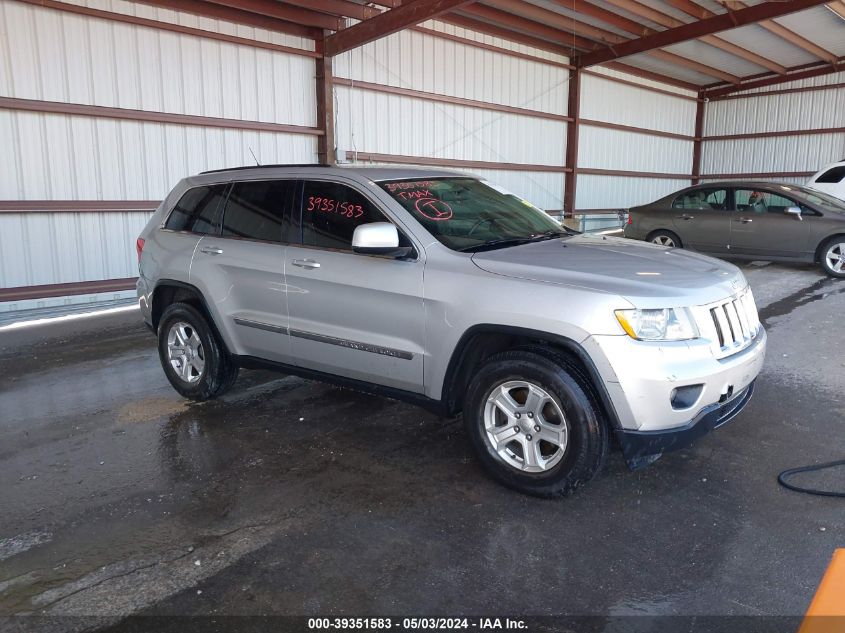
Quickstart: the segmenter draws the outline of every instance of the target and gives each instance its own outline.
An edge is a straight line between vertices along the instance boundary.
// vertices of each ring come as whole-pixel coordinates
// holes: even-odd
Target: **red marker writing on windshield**
[[[451,208],[446,202],[433,198],[421,198],[416,201],[415,206],[416,210],[422,215],[434,221],[442,221],[451,219],[453,212]]]

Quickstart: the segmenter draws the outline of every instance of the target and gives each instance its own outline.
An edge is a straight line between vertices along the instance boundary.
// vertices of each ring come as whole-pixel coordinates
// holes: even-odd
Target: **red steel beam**
[[[564,206],[564,214],[572,215],[575,210],[577,187],[577,172],[580,118],[580,105],[581,69],[570,70],[568,86],[568,107],[567,114],[571,119],[567,126],[566,151],[566,167],[570,170],[565,173]]]
[[[63,102],[24,99],[8,97],[0,97],[0,109],[88,117],[206,127],[307,135],[323,135],[323,129],[300,125],[184,114],[101,106]]]
[[[719,135],[707,136],[702,139],[705,141],[719,141],[743,139],[766,138],[775,138],[795,136],[813,135],[836,134],[845,133],[845,127],[830,127],[828,128],[816,128],[763,132],[754,132]]]
[[[700,174],[703,134],[705,114],[705,101],[699,96],[696,107],[694,134],[695,138],[693,142],[692,171],[693,174],[692,183],[694,186],[700,182]]]
[[[697,97],[675,93],[671,91],[605,74],[594,71],[585,68],[581,74],[597,77],[606,80],[630,86],[635,88],[654,92],[679,99],[696,101]],[[631,74],[637,70],[615,62],[606,65],[603,67],[614,69]],[[688,90],[697,91],[698,87],[691,84],[684,83],[681,87]],[[675,80],[665,81],[663,78],[656,80],[668,83]],[[654,79],[652,76],[645,78]]]
[[[316,53],[303,49],[250,39],[242,37],[166,22],[124,14],[101,10],[54,0],[16,0],[20,2],[54,10],[106,20],[188,35],[245,46],[309,57],[317,57]]]
[[[787,2],[766,2],[724,14],[720,14],[633,40],[582,55],[578,62],[578,66],[590,66],[679,43],[768,19],[785,15],[808,8],[824,4],[826,0],[791,0]]]
[[[86,294],[104,293],[131,290],[136,287],[137,277],[128,278],[90,281],[5,288],[0,288],[0,301],[16,301]]]
[[[368,19],[325,38],[325,55],[331,57],[417,24],[470,3],[474,0],[412,0],[407,3]]]
[[[700,38],[702,42],[774,72],[782,74],[786,73],[787,68],[753,52],[734,44],[714,35],[708,35]],[[683,26],[684,22],[635,0],[607,0],[613,5],[667,28],[672,28]],[[657,31],[646,27],[646,31],[638,35],[651,35]]]
[[[678,79],[643,69],[638,68],[619,62],[610,62],[602,65],[603,67],[612,69],[632,75],[678,87],[687,90],[695,92],[699,90],[700,86]]]
[[[372,7],[347,0],[284,0],[288,4],[341,17],[353,18],[359,20],[367,19],[381,13],[381,11]]]
[[[455,14],[447,14],[437,19],[447,23],[481,33],[487,34],[507,40],[524,44],[542,50],[570,57],[574,49],[561,43],[556,43],[531,35],[511,30],[500,26],[487,23],[467,16]],[[444,35],[438,33],[438,37]]]
[[[506,12],[511,12],[529,20],[596,41],[607,45],[611,45],[625,40],[625,38],[606,30],[547,9],[519,0],[485,0],[485,6],[491,6]]]
[[[344,26],[343,21],[334,16],[319,12],[271,0],[205,0],[209,2],[221,6],[291,22],[321,29],[338,30]]]
[[[320,31],[315,28],[292,22],[269,17],[200,0],[135,0],[141,3],[164,8],[227,21],[290,34],[315,39],[319,36]]]
[[[804,50],[814,56],[831,63],[835,62],[836,56],[830,51],[816,44],[816,43],[772,20],[764,20],[758,25],[792,44]],[[734,4],[739,7],[743,7],[748,6],[739,0],[735,0]]]
[[[582,37],[571,32],[565,32],[552,26],[532,20],[489,6],[477,4],[463,8],[462,12],[484,20],[489,20],[506,28],[519,30],[528,33],[532,36],[577,49],[589,51],[596,48],[596,42]]]
[[[317,125],[324,133],[318,137],[317,150],[319,163],[327,165],[336,164],[336,157],[334,123],[333,76],[332,58],[323,55],[325,39],[315,41],[316,51],[322,55],[315,60],[316,108],[316,115]]]
[[[825,64],[795,72],[789,72],[785,75],[774,75],[732,86],[724,86],[705,89],[702,94],[709,99],[717,99],[737,92],[755,88],[765,87],[807,78],[822,76],[839,72],[845,70],[845,57],[841,57],[833,64]]]
[[[358,163],[380,163],[420,165],[443,167],[454,167],[464,169],[482,169],[552,173],[562,173],[567,172],[568,168],[564,166],[540,164],[529,164],[470,160],[387,154],[359,151],[346,151],[346,159],[352,161],[357,159]]]

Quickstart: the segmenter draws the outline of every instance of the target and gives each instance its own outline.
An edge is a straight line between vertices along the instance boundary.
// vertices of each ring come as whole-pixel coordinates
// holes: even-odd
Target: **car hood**
[[[504,276],[586,288],[622,296],[638,307],[668,307],[702,305],[718,301],[735,294],[748,285],[737,266],[707,256],[681,249],[667,248],[639,241],[598,235],[579,235],[573,237],[535,242],[513,247],[477,253],[471,259],[482,270]]]

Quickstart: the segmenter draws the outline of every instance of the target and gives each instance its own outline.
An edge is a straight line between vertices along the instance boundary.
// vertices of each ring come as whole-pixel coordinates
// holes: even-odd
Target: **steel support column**
[[[315,75],[316,91],[316,126],[324,132],[318,138],[318,162],[322,164],[336,164],[336,156],[334,122],[333,79],[332,58],[325,56],[325,38],[331,33],[325,30],[323,39],[315,40],[315,50],[321,55],[315,59],[316,71]]]
[[[699,92],[696,108],[692,163],[692,184],[696,185],[700,183],[702,145],[703,141],[703,134],[705,110],[705,100]]]
[[[570,69],[568,85],[568,106],[567,115],[571,118],[567,126],[566,153],[566,166],[568,170],[565,175],[564,210],[565,216],[571,217],[575,211],[577,182],[578,145],[579,139],[580,115],[580,94],[581,68]]]

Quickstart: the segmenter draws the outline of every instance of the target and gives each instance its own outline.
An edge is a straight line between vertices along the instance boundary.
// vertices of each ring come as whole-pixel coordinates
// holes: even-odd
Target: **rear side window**
[[[815,183],[838,183],[845,179],[845,166],[837,166],[828,170],[816,179]]]
[[[672,207],[682,209],[707,209],[726,210],[727,190],[723,188],[706,188],[689,191],[679,196],[673,203]]]
[[[273,181],[256,181],[234,183],[224,210],[222,225],[222,236],[265,241],[278,243],[282,241],[288,216],[286,212],[289,206],[290,197],[295,180],[277,180]]]
[[[356,227],[362,224],[387,221],[384,215],[361,194],[348,186],[338,183],[314,181],[305,181],[303,189],[302,206],[302,235],[303,245],[325,248],[351,250],[352,236]]]
[[[191,189],[184,194],[172,211],[165,225],[166,229],[177,231],[187,231],[202,234],[216,233],[217,214],[225,194],[227,184],[216,185],[197,187]]]

